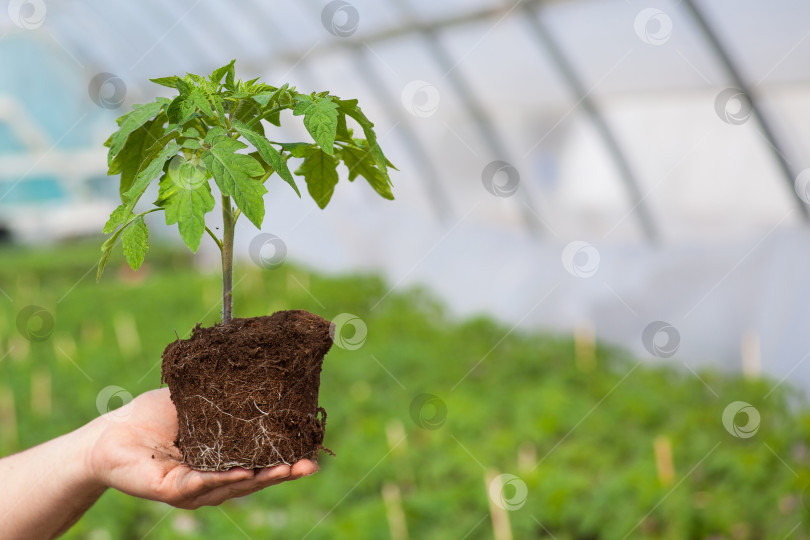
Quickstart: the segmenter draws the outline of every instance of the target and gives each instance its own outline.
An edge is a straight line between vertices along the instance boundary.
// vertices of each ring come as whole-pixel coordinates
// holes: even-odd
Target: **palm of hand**
[[[317,465],[309,460],[301,460],[292,466],[282,465],[264,469],[250,470],[236,468],[222,472],[202,472],[193,470],[180,462],[181,455],[173,443],[178,431],[175,407],[170,399],[168,388],[145,392],[126,405],[97,419],[98,436],[90,454],[90,468],[96,478],[105,485],[134,496],[165,502],[177,507],[191,509],[207,505],[216,505],[230,498],[248,495],[265,487],[312,474],[317,471]]]

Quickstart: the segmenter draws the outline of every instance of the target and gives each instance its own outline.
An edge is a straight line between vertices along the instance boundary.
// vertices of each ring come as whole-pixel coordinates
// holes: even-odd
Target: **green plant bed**
[[[385,482],[399,485],[410,538],[492,538],[483,466],[519,476],[529,489],[524,507],[509,513],[514,538],[547,538],[539,523],[559,540],[629,538],[660,539],[709,538],[784,538],[794,527],[806,534],[807,512],[802,489],[810,483],[807,442],[810,438],[810,415],[803,399],[784,384],[766,398],[773,385],[705,371],[699,374],[718,396],[688,371],[678,370],[676,359],[643,365],[619,348],[597,346],[595,370],[586,374],[575,369],[571,337],[513,331],[486,318],[453,321],[436,301],[419,290],[398,291],[371,310],[389,288],[380,279],[368,276],[325,277],[288,264],[271,271],[242,266],[237,271],[246,277],[233,291],[242,313],[251,317],[293,304],[331,318],[340,313],[358,314],[368,326],[368,338],[359,350],[333,349],[319,399],[329,411],[329,446],[339,457],[322,456],[317,484],[307,481],[285,484],[215,508],[186,512],[109,491],[65,538],[240,538],[243,532],[252,538],[388,538],[389,532],[381,490]],[[5,454],[53,437],[98,415],[95,398],[104,386],[119,385],[134,395],[158,385],[163,344],[188,333],[195,323],[211,324],[218,320],[219,275],[203,275],[180,263],[170,270],[147,260],[152,278],[133,286],[112,267],[111,277],[96,285],[91,274],[56,304],[81,274],[78,267],[65,279],[52,279],[61,261],[85,255],[81,247],[48,250],[51,268],[36,254],[0,251],[0,276],[13,266],[22,280],[0,284],[16,302],[0,301],[0,355],[21,342],[14,323],[22,298],[52,310],[56,326],[49,339],[12,352],[0,364],[0,395],[13,393],[19,441],[9,443],[7,419],[0,409],[0,452]],[[761,414],[761,425],[754,438],[735,438],[724,429],[721,418],[725,406],[736,399],[754,404]],[[410,412],[415,397],[422,393],[436,394],[446,406],[446,420],[434,430],[417,426]],[[675,473],[673,484],[661,485],[652,448],[659,435],[670,439]],[[37,410],[31,380],[49,372],[53,389],[50,415]],[[141,346],[135,351],[122,348],[113,328],[122,317],[134,320]],[[400,423],[408,439],[392,452],[385,432]],[[535,451],[537,468],[519,468],[518,447]],[[502,338],[501,344],[453,391],[453,386]],[[76,346],[73,359],[92,381],[67,360],[58,348],[72,353],[71,342]]]

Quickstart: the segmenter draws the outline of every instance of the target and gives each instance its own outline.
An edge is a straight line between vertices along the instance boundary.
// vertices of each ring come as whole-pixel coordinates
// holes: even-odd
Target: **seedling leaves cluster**
[[[235,79],[235,60],[206,77],[192,74],[151,79],[154,83],[177,90],[178,95],[172,99],[161,97],[150,103],[139,105],[117,119],[118,129],[107,139],[109,175],[120,175],[120,204],[112,213],[103,230],[109,236],[103,245],[97,275],[99,279],[118,239],[122,241],[126,260],[133,269],[140,268],[148,248],[148,229],[143,215],[163,210],[167,225],[176,225],[184,243],[195,253],[206,231],[222,250],[223,270],[223,322],[230,320],[233,233],[236,220],[243,215],[258,228],[265,218],[264,198],[267,179],[276,174],[301,197],[296,177],[303,178],[309,194],[320,208],[325,208],[331,199],[339,179],[339,165],[344,164],[351,182],[361,175],[381,197],[393,199],[388,168],[394,168],[378,144],[373,123],[364,115],[356,100],[344,100],[327,92],[303,94],[286,84],[275,88],[256,79],[245,81]],[[269,134],[282,123],[282,112],[289,109],[293,118],[300,117],[312,141],[279,142]],[[212,178],[220,192],[224,227],[220,238],[206,225],[206,216],[217,206],[210,184]],[[159,183],[158,197],[150,209],[136,214],[136,205],[154,181]],[[358,125],[364,137],[355,137],[346,119]],[[288,161],[293,158],[302,160],[298,167],[291,171]]]

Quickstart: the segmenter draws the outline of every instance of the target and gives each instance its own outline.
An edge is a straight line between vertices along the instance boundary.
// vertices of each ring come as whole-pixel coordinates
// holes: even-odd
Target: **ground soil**
[[[332,344],[329,321],[303,310],[277,312],[269,316],[233,320],[228,323],[205,328],[197,326],[189,339],[176,341],[168,345],[163,354],[162,379],[168,386],[178,414],[179,428],[176,444],[183,456],[184,463],[197,470],[226,470],[233,467],[260,468],[283,463],[290,464],[304,458],[315,459],[323,446],[326,412],[317,405],[322,361]]]

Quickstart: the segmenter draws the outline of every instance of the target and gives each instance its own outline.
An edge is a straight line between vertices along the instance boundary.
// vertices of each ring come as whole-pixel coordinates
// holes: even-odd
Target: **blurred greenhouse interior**
[[[105,139],[115,128],[115,118],[136,105],[172,92],[147,80],[187,72],[206,74],[235,58],[239,78],[261,77],[274,86],[288,82],[302,92],[326,90],[344,98],[358,98],[398,171],[392,174],[396,201],[382,201],[366,183],[351,187],[343,176],[329,207],[321,212],[309,197],[299,199],[276,175],[269,179],[264,231],[280,237],[289,263],[322,275],[377,274],[386,285],[370,304],[372,310],[413,287],[423,287],[448,307],[451,321],[490,316],[510,332],[549,331],[589,343],[593,336],[688,376],[705,368],[756,378],[761,375],[810,391],[810,282],[810,4],[805,0],[504,0],[298,0],[248,0],[161,2],[11,0],[0,19],[0,238],[8,244],[52,249],[86,236],[96,239],[119,194],[116,179],[107,177]],[[237,256],[249,267],[252,240],[260,233],[243,219],[237,232]],[[216,272],[219,253],[205,238],[194,264]],[[180,245],[177,235],[152,214],[149,237]],[[84,281],[92,282],[96,260],[83,257]],[[281,131],[277,138],[292,141],[309,136],[302,131]]]

